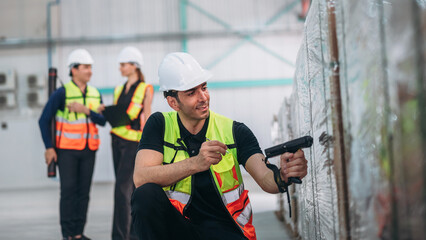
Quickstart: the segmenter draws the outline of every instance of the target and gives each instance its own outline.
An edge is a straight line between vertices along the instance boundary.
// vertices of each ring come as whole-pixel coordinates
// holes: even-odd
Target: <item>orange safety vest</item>
[[[138,118],[141,113],[143,109],[143,102],[145,95],[146,91],[149,90],[153,93],[153,89],[152,85],[140,82],[135,90],[130,103],[128,107],[126,112],[130,119],[132,121]],[[141,118],[141,129],[136,130],[132,129],[130,125],[120,126],[112,128],[111,133],[112,133],[120,137],[129,141],[139,142],[142,134],[142,130],[146,119]],[[120,85],[115,88],[114,93],[114,104],[116,105],[119,97],[124,89],[124,85]]]
[[[236,146],[233,135],[233,121],[230,119],[210,111],[210,114],[206,137],[211,140],[217,140],[227,145],[229,153],[225,154],[219,163],[210,167],[210,172],[214,180],[217,192],[229,214],[239,228],[248,239],[255,240],[256,236],[255,230],[252,224],[252,209],[248,195],[248,191],[244,189],[243,181],[237,159],[237,153]],[[163,113],[165,120],[164,147],[163,164],[168,164],[185,160],[189,157],[181,137],[177,120],[177,112],[169,112]],[[163,189],[174,207],[184,215],[187,208],[190,203],[192,184],[191,175],[171,186],[164,187]]]
[[[100,93],[95,87],[87,86],[86,90],[86,96],[84,97],[79,87],[72,81],[64,85],[66,95],[64,111],[58,110],[56,114],[56,147],[60,149],[83,150],[86,146],[87,142],[89,149],[94,150],[98,149],[100,141],[97,127],[86,114],[82,113],[69,112],[67,106],[69,103],[76,102],[83,104],[91,110],[97,112],[97,110],[100,105]]]

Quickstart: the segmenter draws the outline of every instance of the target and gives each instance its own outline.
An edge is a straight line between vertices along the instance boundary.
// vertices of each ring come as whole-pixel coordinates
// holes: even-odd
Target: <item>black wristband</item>
[[[274,181],[275,181],[280,192],[282,193],[286,192],[287,196],[288,203],[289,209],[289,215],[291,219],[291,209],[290,198],[288,188],[288,186],[292,184],[292,183],[290,180],[289,183],[285,183],[282,179],[280,174],[280,170],[275,165],[271,164],[268,163],[268,159],[267,156],[264,160],[265,163],[267,167],[273,171],[274,177]]]
[[[274,177],[274,181],[275,181],[280,192],[283,193],[287,191],[288,191],[288,186],[292,184],[291,183],[289,184],[285,183],[282,179],[280,174],[280,170],[276,166],[272,164],[266,163],[266,166],[273,171]]]

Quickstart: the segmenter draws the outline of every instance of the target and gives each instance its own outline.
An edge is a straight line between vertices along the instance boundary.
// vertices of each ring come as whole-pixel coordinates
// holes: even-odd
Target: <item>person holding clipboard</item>
[[[112,233],[112,240],[118,239],[122,240],[137,239],[133,232],[132,226],[130,201],[132,193],[134,189],[133,179],[133,175],[136,153],[145,123],[151,113],[151,106],[153,95],[153,86],[145,82],[144,76],[141,71],[143,63],[143,57],[140,51],[134,47],[125,47],[119,54],[118,59],[120,66],[121,75],[127,78],[126,82],[116,87],[114,91],[114,105],[106,107],[101,106],[103,114],[112,127],[111,133],[112,141],[113,161],[116,179],[114,197],[114,211]]]

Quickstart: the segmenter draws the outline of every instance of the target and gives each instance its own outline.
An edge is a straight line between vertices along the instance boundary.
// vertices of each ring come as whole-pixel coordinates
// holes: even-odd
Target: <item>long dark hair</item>
[[[143,82],[145,82],[144,76],[140,69],[138,68],[136,69],[138,76],[138,78]]]

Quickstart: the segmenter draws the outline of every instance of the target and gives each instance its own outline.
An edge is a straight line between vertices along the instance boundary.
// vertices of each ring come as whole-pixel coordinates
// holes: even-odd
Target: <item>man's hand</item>
[[[90,109],[88,108],[84,105],[80,103],[74,102],[70,103],[67,106],[70,112],[83,113],[87,115],[90,115]]]
[[[105,104],[102,104],[98,107],[97,112],[99,113],[103,112],[105,109]]]
[[[281,170],[280,175],[281,173],[281,178],[286,182],[288,182],[288,178],[291,177],[300,177],[301,179],[307,175],[307,161],[305,158],[303,150],[299,150],[295,153],[285,153],[280,156],[280,162]]]
[[[54,148],[48,148],[47,150],[46,148],[45,155],[46,164],[48,165],[53,161],[57,162],[57,156],[56,152]]]
[[[225,144],[215,140],[212,141],[207,141],[202,144],[199,153],[193,160],[196,165],[196,169],[198,169],[200,173],[201,172],[206,170],[209,169],[212,164],[214,165],[219,163],[221,161],[222,157],[222,156],[226,154],[227,147]]]

